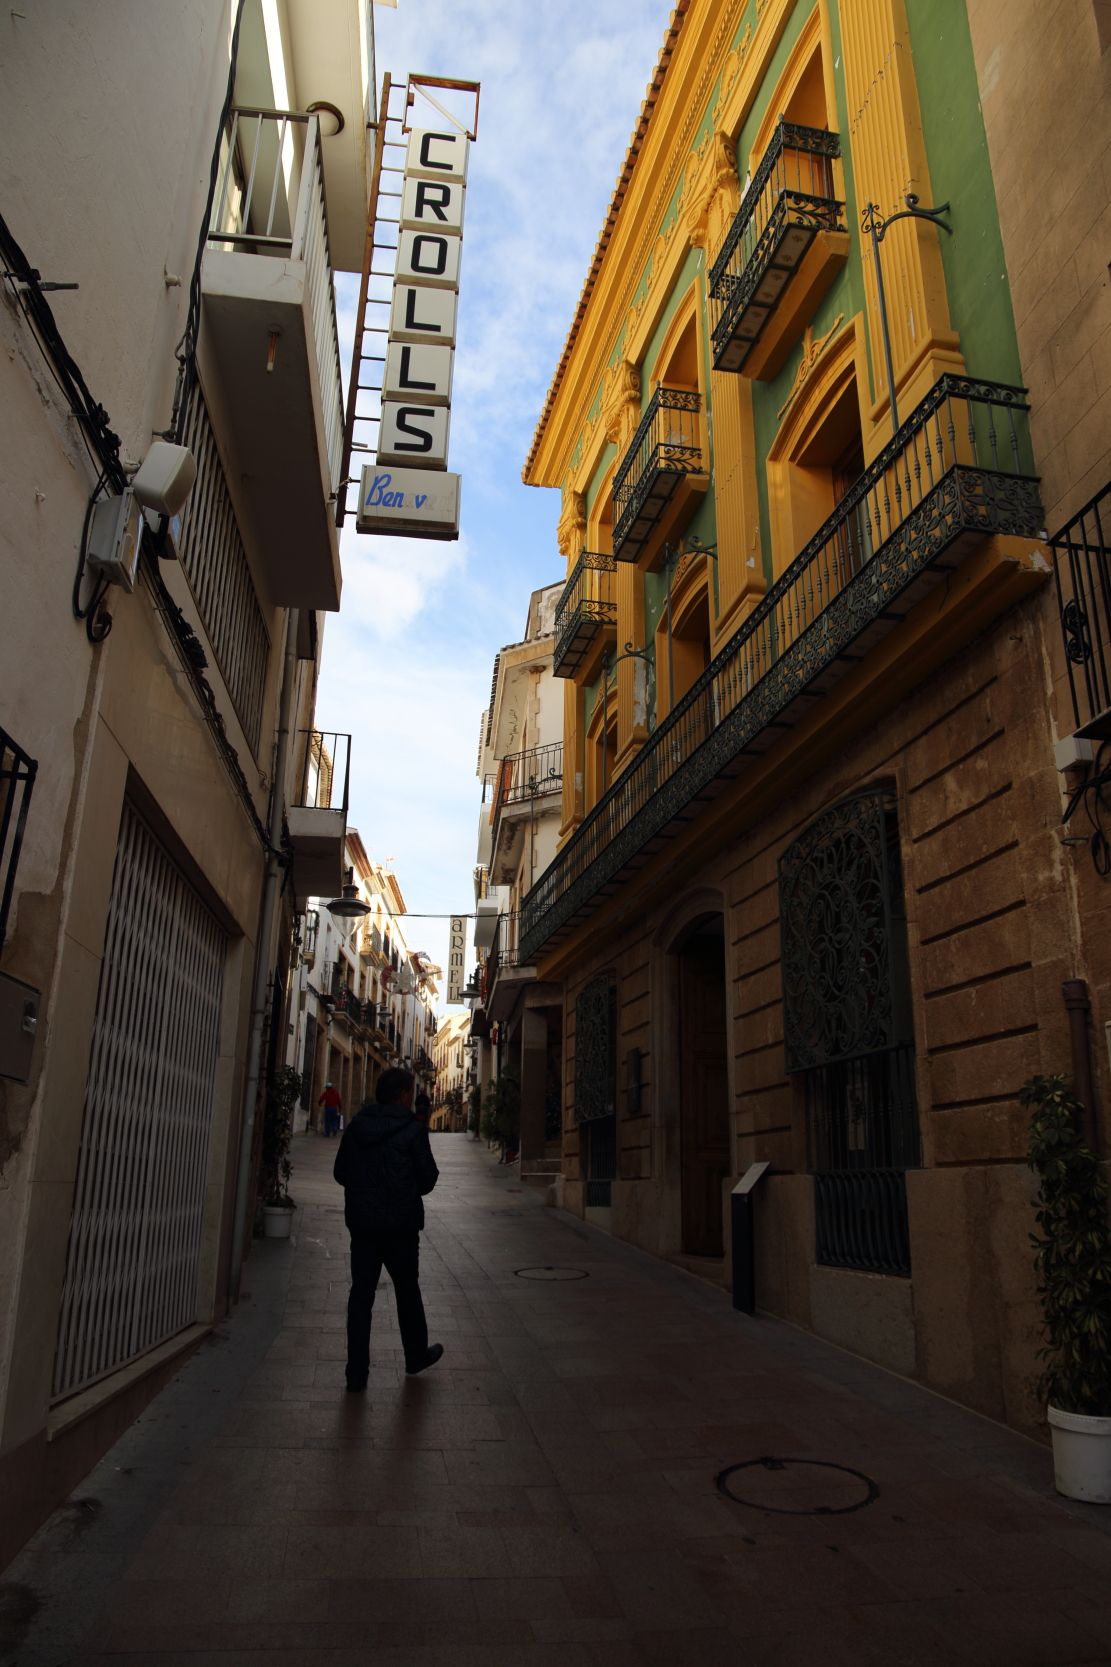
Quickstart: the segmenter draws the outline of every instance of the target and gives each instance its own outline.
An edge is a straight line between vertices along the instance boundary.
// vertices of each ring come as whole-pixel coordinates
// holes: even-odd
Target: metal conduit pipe
[[[269,842],[260,912],[245,1083],[228,1290],[230,1304],[237,1301],[242,1270],[251,1178],[256,1104],[258,1092],[264,1027],[269,1005],[269,986],[272,939],[280,897],[281,849],[291,737],[291,720],[297,673],[297,639],[298,611],[292,608],[287,615],[283,673],[279,706],[276,754],[269,815]]]
[[[1062,982],[1062,993],[1069,1023],[1072,1072],[1076,1095],[1084,1109],[1083,1136],[1090,1150],[1099,1156],[1100,1113],[1095,1076],[1092,1069],[1089,1037],[1091,1006],[1086,980],[1068,979]]]

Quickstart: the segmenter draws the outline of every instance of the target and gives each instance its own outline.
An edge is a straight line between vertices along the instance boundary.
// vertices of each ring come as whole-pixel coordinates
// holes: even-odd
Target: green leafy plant
[[[263,1204],[288,1208],[296,1207],[287,1190],[292,1171],[289,1154],[293,1128],[294,1113],[302,1092],[302,1075],[290,1066],[280,1066],[272,1073],[267,1085],[262,1137],[260,1184]]]
[[[498,1142],[508,1151],[517,1151],[519,1144],[520,1118],[520,1087],[515,1078],[508,1074],[499,1077],[490,1083],[487,1093],[490,1106],[492,1126],[492,1138]]]
[[[468,1097],[468,1110],[467,1129],[470,1134],[476,1137],[479,1133],[482,1104],[482,1097],[481,1090],[476,1082],[471,1088]]]
[[[1108,1217],[1108,1186],[1105,1174],[1079,1133],[1083,1109],[1063,1076],[1034,1076],[1021,1088],[1019,1100],[1032,1111],[1028,1161],[1040,1180],[1036,1219],[1040,1232],[1031,1235],[1045,1324],[1045,1343],[1038,1353],[1045,1364],[1039,1388],[1050,1404],[1065,1412],[1111,1417],[1111,1229]]]

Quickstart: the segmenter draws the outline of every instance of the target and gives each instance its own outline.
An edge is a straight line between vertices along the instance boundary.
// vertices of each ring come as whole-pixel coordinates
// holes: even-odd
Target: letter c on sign
[[[419,155],[419,161],[422,166],[438,168],[449,172],[452,167],[452,162],[437,161],[430,153],[431,144],[436,141],[448,143],[454,150],[454,136],[432,132],[425,132],[421,140]]]

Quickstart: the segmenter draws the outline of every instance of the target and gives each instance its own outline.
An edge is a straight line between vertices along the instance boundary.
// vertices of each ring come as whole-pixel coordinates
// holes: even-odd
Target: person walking
[[[349,1392],[365,1391],[369,1370],[369,1348],[374,1298],[383,1266],[393,1283],[407,1375],[415,1375],[441,1359],[443,1345],[429,1345],[426,1318],[419,1286],[419,1237],[425,1222],[423,1198],[435,1187],[439,1171],[431,1152],[427,1127],[412,1114],[414,1077],[401,1067],[384,1070],[376,1087],[376,1100],[366,1102],[345,1129],[334,1165],[334,1178],[345,1190],[345,1222],[351,1237],[351,1287],[348,1301],[346,1387]]]
[[[339,1133],[342,1108],[342,1099],[339,1091],[332,1082],[327,1081],[317,1103],[323,1106],[323,1133],[328,1137]]]

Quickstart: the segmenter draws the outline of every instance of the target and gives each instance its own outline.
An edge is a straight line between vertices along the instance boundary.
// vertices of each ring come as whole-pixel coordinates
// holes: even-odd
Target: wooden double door
[[[682,1251],[690,1256],[721,1257],[724,1253],[722,1182],[731,1171],[727,1041],[725,945],[722,920],[719,916],[692,935],[679,951],[680,1112]]]

